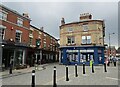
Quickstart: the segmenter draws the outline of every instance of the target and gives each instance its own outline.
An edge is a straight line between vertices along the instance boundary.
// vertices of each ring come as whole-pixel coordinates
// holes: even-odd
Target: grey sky
[[[65,18],[66,23],[77,21],[79,21],[79,17],[81,13],[87,12],[92,14],[93,15],[93,19],[103,19],[105,20],[106,30],[105,42],[107,43],[109,42],[108,37],[109,37],[108,34],[114,32],[115,34],[116,35],[111,35],[111,45],[116,45],[114,46],[118,47],[118,3],[116,2],[3,2],[4,5],[12,9],[18,11],[21,15],[23,12],[27,12],[32,20],[31,23],[32,24],[39,28],[43,26],[44,27],[44,31],[48,32],[48,33],[57,38],[59,38],[59,31],[60,21],[63,16]]]

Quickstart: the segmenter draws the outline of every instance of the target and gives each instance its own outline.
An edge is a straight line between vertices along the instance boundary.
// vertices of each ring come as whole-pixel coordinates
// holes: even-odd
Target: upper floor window
[[[16,34],[15,41],[17,42],[21,42],[22,32],[23,31],[17,30],[16,29]]]
[[[91,36],[82,36],[82,44],[91,44]]]
[[[29,45],[32,45],[32,38],[29,38]]]
[[[0,18],[1,20],[5,20],[6,22],[7,18],[7,15],[8,13],[4,11],[1,11],[0,9]]]
[[[46,42],[44,42],[43,47],[46,48]]]
[[[71,28],[68,28],[68,32],[73,32],[73,28],[69,27]]]
[[[22,19],[18,17],[17,19],[17,23],[19,26],[23,26],[23,19]]]
[[[5,31],[6,27],[2,25],[0,25],[0,35],[1,39],[4,39],[5,37]]]
[[[88,25],[83,25],[83,31],[88,31]]]
[[[73,36],[71,36],[67,38],[68,45],[69,44],[75,43],[75,37]]]

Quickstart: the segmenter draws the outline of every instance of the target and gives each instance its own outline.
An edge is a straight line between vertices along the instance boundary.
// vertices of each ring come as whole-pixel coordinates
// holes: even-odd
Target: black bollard
[[[12,74],[12,64],[10,64],[10,67],[9,74]]]
[[[106,65],[105,61],[104,64],[104,71],[107,72]]]
[[[69,81],[68,72],[68,66],[66,66],[66,81]]]
[[[92,73],[94,73],[94,66],[92,62]]]
[[[35,70],[32,70],[32,82],[31,87],[35,87]]]
[[[54,69],[53,80],[53,87],[57,87],[56,80],[56,67],[54,65]]]
[[[78,77],[77,70],[77,64],[75,64],[75,77]]]
[[[83,74],[85,74],[85,63],[83,63]]]

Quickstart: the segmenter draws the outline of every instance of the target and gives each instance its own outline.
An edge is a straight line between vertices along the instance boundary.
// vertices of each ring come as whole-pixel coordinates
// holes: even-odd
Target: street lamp
[[[109,56],[110,60],[111,58],[111,46],[110,39],[111,37],[110,36],[116,33],[109,33],[109,51],[110,49]]]

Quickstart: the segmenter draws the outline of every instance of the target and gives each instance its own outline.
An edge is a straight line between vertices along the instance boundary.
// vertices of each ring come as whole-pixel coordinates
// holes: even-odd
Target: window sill
[[[81,43],[81,45],[92,45],[92,43],[84,43],[86,44]]]
[[[66,44],[66,46],[75,46],[77,44],[73,43],[68,43],[70,44]]]

